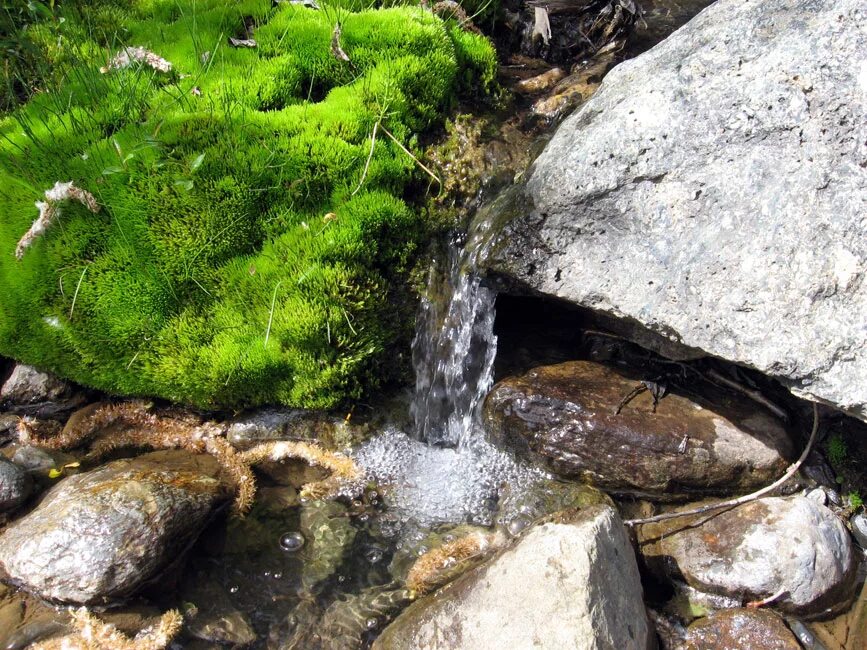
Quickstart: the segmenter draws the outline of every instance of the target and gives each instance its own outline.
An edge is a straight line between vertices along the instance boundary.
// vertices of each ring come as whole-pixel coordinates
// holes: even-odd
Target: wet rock
[[[648,565],[654,570],[683,580],[696,589],[741,600],[745,602],[767,600],[769,607],[786,613],[808,618],[829,617],[846,608],[851,602],[857,579],[857,562],[848,532],[842,523],[829,509],[801,496],[786,498],[764,498],[718,514],[642,526],[639,532],[642,552]]]
[[[196,613],[185,627],[191,635],[202,640],[234,647],[243,647],[251,644],[257,640],[257,636],[246,616],[234,606],[229,596],[217,582],[200,577],[183,591],[184,601],[192,604],[196,608]]]
[[[616,62],[614,55],[602,55],[576,67],[570,75],[560,80],[549,95],[536,101],[532,107],[532,112],[550,121],[554,121],[574,110],[593,95],[599,87],[605,74]]]
[[[519,541],[486,564],[467,573],[434,594],[410,605],[382,634],[373,645],[374,650],[462,650],[489,650],[505,648],[584,648],[607,647],[625,650],[649,648],[651,636],[641,595],[642,591],[633,551],[621,522],[613,509],[605,506],[593,506],[584,510],[564,514],[530,529]]]
[[[334,574],[354,541],[357,530],[350,522],[346,506],[334,501],[319,500],[306,503],[301,510],[300,521],[300,531],[305,541],[300,554],[302,560],[301,579],[302,586],[305,592],[311,593],[323,582]]]
[[[155,578],[193,542],[217,506],[229,499],[231,492],[220,479],[219,465],[212,457],[179,451],[164,451],[109,463],[93,471],[65,478],[50,491],[35,510],[12,524],[0,536],[0,566],[12,582],[48,600],[76,604],[102,604],[124,599]]]
[[[70,384],[50,374],[38,370],[34,367],[17,363],[10,376],[0,388],[0,403],[13,412],[40,417],[46,417],[70,410],[83,403],[86,398],[83,393]]]
[[[260,442],[295,439],[316,440],[328,448],[334,449],[346,447],[365,434],[365,426],[347,422],[344,418],[334,417],[322,412],[297,409],[264,408],[238,416],[230,422],[227,432],[227,439],[236,447],[246,449]]]
[[[485,425],[489,433],[540,460],[559,475],[581,478],[605,489],[635,491],[656,495],[744,490],[770,483],[786,469],[793,448],[784,429],[772,416],[750,405],[724,400],[713,406],[670,394],[661,398],[654,414],[651,390],[637,396],[616,413],[617,406],[639,383],[638,379],[594,362],[578,361],[536,368],[523,376],[508,378],[496,384],[484,402]]]
[[[51,450],[30,446],[22,446],[14,449],[11,459],[14,463],[27,471],[40,486],[56,484],[57,480],[51,476],[58,471],[63,475],[69,475],[78,473],[80,469],[76,466],[77,458],[71,454],[58,450]]]
[[[770,611],[755,609],[732,609],[721,611],[693,622],[687,629],[686,638],[678,650],[704,650],[710,648],[724,648],[728,650],[800,650],[801,646],[780,616]]]
[[[553,480],[539,480],[527,489],[514,490],[508,484],[504,489],[498,502],[496,523],[514,536],[536,521],[559,511],[583,508],[593,505],[614,505],[610,498],[604,493],[590,486],[579,483]]]
[[[854,515],[850,520],[850,524],[853,536],[858,544],[863,549],[867,549],[867,514],[861,512]]]
[[[32,481],[29,474],[22,468],[0,455],[0,512],[7,512],[15,509],[25,502],[32,490]]]
[[[16,415],[9,413],[0,413],[0,446],[6,444],[11,441],[17,439],[17,429],[20,418]]]
[[[788,619],[789,624],[793,631],[798,634],[805,648],[809,650],[836,650],[841,648],[845,650],[867,648],[867,581],[861,587],[861,592],[852,607],[837,617],[829,621],[811,622],[808,626],[796,620]]]
[[[673,359],[708,354],[754,368],[778,379],[794,392],[867,419],[867,332],[856,317],[867,301],[867,239],[863,238],[867,154],[863,134],[864,80],[860,65],[867,47],[864,0],[719,0],[649,52],[613,68],[596,94],[563,123],[535,164],[513,211],[517,216],[496,237],[486,268],[513,290],[552,296],[630,323],[629,336]]]
[[[534,94],[543,92],[553,87],[567,75],[561,68],[555,67],[535,76],[522,80],[515,84],[514,88],[516,92],[524,94]]]

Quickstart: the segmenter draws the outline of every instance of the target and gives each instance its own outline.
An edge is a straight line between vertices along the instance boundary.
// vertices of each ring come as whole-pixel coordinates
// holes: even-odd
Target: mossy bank
[[[321,2],[319,9],[268,0],[145,0],[123,3],[93,1],[60,8],[22,33],[51,71],[44,88],[0,122],[0,352],[97,388],[115,393],[157,396],[205,407],[232,407],[268,403],[327,408],[356,398],[396,373],[395,356],[412,328],[413,302],[407,276],[436,223],[422,208],[431,181],[414,158],[421,135],[440,125],[461,93],[480,96],[492,90],[496,59],[489,42],[418,7],[362,9]],[[71,182],[96,197],[99,213],[73,200],[57,205],[61,216],[16,259],[16,245],[39,214],[34,206],[56,182]],[[128,47],[143,47],[172,66],[136,62],[124,67],[116,56]],[[232,46],[229,39],[242,39],[254,47]]]

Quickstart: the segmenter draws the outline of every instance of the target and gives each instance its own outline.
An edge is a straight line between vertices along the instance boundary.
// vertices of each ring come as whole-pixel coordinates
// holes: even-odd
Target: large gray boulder
[[[867,420],[867,284],[863,281],[867,260],[867,105],[867,5],[861,0],[719,0],[650,51],[613,69],[597,93],[562,125],[532,168],[525,187],[500,218],[516,214],[493,242],[487,269],[519,288],[553,296],[622,319],[660,336],[652,345],[673,357],[707,353],[752,367],[780,379],[797,394],[829,403]]]
[[[228,482],[221,480],[219,466],[213,457],[180,451],[165,451],[109,463],[93,471],[63,479],[32,512],[10,525],[0,536],[0,567],[5,579],[47,600],[75,604],[107,604],[128,597],[174,562],[197,537],[217,506],[226,502],[231,494]]]
[[[413,604],[388,626],[374,644],[374,650],[495,650],[505,648],[537,648],[541,650],[582,649],[643,650],[650,647],[652,632],[648,625],[636,560],[622,523],[611,506],[592,506],[532,528],[512,547],[487,564],[465,574],[436,593]]]

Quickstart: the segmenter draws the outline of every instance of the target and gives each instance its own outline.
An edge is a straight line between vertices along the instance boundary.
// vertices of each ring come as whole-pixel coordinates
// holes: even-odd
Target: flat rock
[[[230,491],[220,479],[220,468],[212,457],[179,451],[164,451],[112,462],[92,471],[65,478],[49,492],[35,510],[12,524],[0,535],[0,567],[10,581],[47,600],[75,604],[102,604],[122,600],[156,577],[193,542],[216,508],[230,497]]]
[[[529,529],[516,544],[485,564],[463,575],[434,594],[414,603],[386,628],[374,644],[374,650],[495,650],[505,648],[538,648],[544,650],[612,648],[644,650],[650,646],[652,636],[642,599],[642,590],[634,554],[622,523],[612,507],[592,506],[577,512],[573,511]]]
[[[562,476],[580,478],[605,489],[640,492],[657,496],[687,493],[714,493],[746,490],[769,483],[783,473],[793,450],[785,428],[771,415],[756,407],[722,399],[713,406],[673,394],[662,397],[653,413],[653,399],[647,390],[614,413],[623,399],[641,383],[620,370],[589,361],[577,361],[535,368],[523,376],[507,378],[494,386],[484,404],[485,426],[491,435],[545,463],[548,468]]]
[[[736,608],[717,612],[694,622],[688,627],[684,642],[677,650],[704,650],[712,648],[731,650],[801,650],[802,646],[779,615],[767,610]]]
[[[851,604],[857,580],[857,559],[846,527],[829,509],[802,496],[763,498],[718,514],[642,526],[639,532],[642,553],[649,567],[658,572],[683,580],[696,589],[748,602],[769,599],[767,607],[804,618],[827,618],[846,609]]]
[[[0,455],[0,512],[7,512],[15,509],[25,502],[32,490],[32,481],[27,471]]]
[[[70,410],[83,403],[85,399],[84,394],[70,383],[25,364],[16,364],[10,376],[0,388],[0,403],[11,411],[41,417],[47,417]]]
[[[565,120],[529,172],[527,183],[501,215],[510,222],[495,235],[486,268],[510,290],[546,294],[629,323],[626,335],[671,357],[709,354],[757,369],[778,379],[797,395],[828,403],[867,420],[867,331],[860,316],[867,310],[867,237],[867,134],[864,117],[867,94],[867,5],[861,0],[719,0],[645,54],[614,67],[592,98]]]

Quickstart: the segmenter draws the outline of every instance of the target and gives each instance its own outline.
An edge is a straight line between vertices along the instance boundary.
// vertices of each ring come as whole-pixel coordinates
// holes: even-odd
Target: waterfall
[[[447,268],[444,274],[435,264],[431,271],[427,293],[422,299],[417,319],[417,328],[412,348],[416,382],[415,394],[411,409],[418,438],[433,445],[449,447],[467,447],[475,440],[482,402],[493,383],[493,364],[496,352],[496,337],[494,333],[496,293],[484,285],[472,266],[478,249],[462,251],[454,240],[449,247]]]

